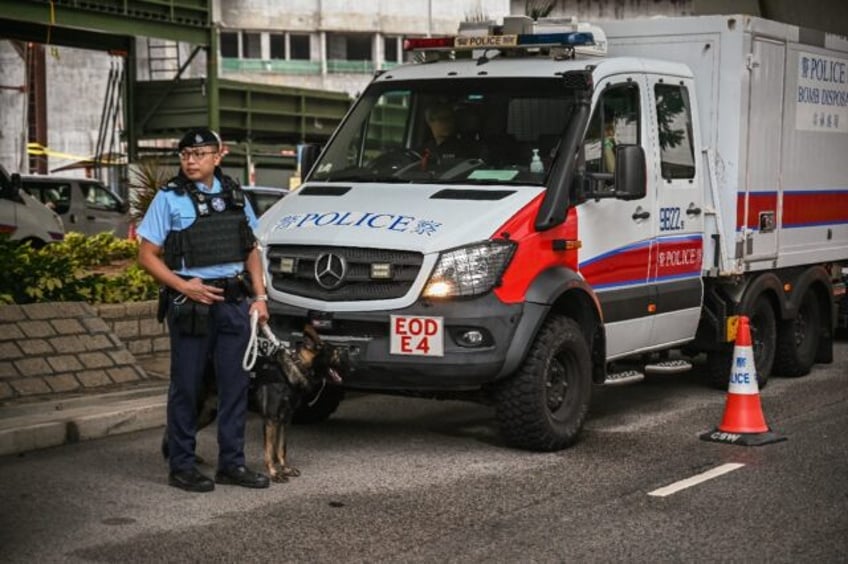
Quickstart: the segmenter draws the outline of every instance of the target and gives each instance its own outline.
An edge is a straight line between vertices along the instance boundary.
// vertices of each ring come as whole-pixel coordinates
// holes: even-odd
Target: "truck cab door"
[[[611,360],[644,350],[650,343],[652,319],[649,309],[649,264],[656,219],[653,183],[649,178],[647,195],[636,199],[626,199],[617,193],[614,183],[615,147],[620,144],[641,145],[650,156],[643,125],[650,115],[647,111],[644,76],[636,74],[624,74],[598,80],[593,99],[593,111],[580,155],[584,181],[589,185],[587,197],[577,208],[579,238],[582,244],[579,256],[579,266],[581,273],[594,289],[602,308],[606,333],[607,359]]]
[[[650,306],[654,312],[654,323],[651,338],[652,347],[690,340],[695,335],[700,314],[703,291],[702,273],[704,240],[703,170],[697,165],[700,152],[694,85],[691,79],[648,75],[648,83],[654,119],[647,129],[654,148],[653,170],[649,167],[648,176],[656,178],[655,223],[655,236],[650,255]]]

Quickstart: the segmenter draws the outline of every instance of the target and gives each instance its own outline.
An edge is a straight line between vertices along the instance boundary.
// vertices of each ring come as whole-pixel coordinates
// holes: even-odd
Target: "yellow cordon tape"
[[[52,150],[38,143],[27,143],[27,153],[30,155],[54,157],[60,159],[80,161],[88,160],[92,161],[96,161],[95,157],[75,155]],[[104,163],[122,163],[122,159],[117,159],[101,158],[99,162]]]

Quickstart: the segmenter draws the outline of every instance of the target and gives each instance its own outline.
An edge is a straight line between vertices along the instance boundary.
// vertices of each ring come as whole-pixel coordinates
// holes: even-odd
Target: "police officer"
[[[250,314],[257,312],[260,324],[268,320],[267,300],[259,253],[253,233],[257,225],[256,216],[237,183],[220,170],[223,148],[219,135],[208,128],[190,130],[179,142],[180,171],[153,199],[138,229],[140,238],[139,264],[163,286],[171,344],[171,376],[167,409],[167,433],[171,486],[194,492],[212,491],[215,486],[212,480],[197,470],[195,456],[197,414],[207,357],[213,362],[218,394],[218,438],[219,454],[215,482],[254,488],[268,488],[269,478],[245,467],[244,443],[249,375],[241,366],[250,333]]]
[[[444,103],[430,106],[425,111],[425,119],[431,133],[432,137],[425,145],[422,151],[422,155],[427,155],[437,158],[455,158],[467,150],[458,137],[455,110],[449,105]]]

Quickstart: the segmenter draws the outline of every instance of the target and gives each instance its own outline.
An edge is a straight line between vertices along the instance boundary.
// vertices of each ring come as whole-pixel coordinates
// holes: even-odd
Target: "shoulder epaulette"
[[[179,195],[183,195],[192,183],[191,181],[180,176],[175,176],[168,181],[162,188],[163,190],[168,191],[173,191]]]

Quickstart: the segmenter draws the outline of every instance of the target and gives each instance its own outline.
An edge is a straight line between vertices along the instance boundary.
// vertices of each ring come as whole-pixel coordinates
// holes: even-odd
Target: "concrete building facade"
[[[405,61],[401,41],[406,37],[420,37],[455,33],[459,22],[467,20],[498,19],[509,13],[510,0],[409,0],[402,2],[391,0],[358,1],[350,0],[293,0],[283,4],[270,0],[221,0],[220,23],[220,48],[222,76],[274,84],[285,84],[325,90],[344,91],[354,96],[362,90],[376,70],[386,69]]]

